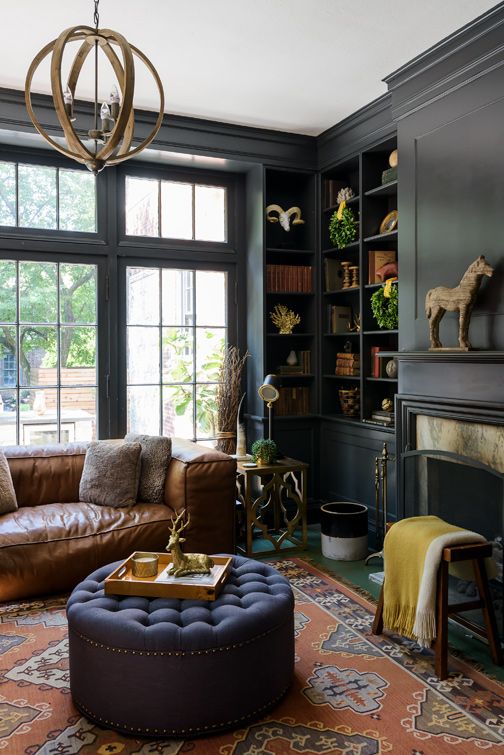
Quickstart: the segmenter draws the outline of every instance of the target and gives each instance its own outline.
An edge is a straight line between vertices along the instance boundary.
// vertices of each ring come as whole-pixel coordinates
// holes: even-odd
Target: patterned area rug
[[[0,751],[8,755],[89,755],[133,755],[193,753],[197,755],[268,755],[326,753],[345,755],[372,755],[392,752],[401,755],[469,755],[489,750],[504,751],[504,687],[461,660],[450,656],[450,677],[442,683],[433,675],[432,652],[419,649],[411,642],[392,635],[373,637],[370,632],[374,607],[360,595],[301,559],[272,562],[291,582],[296,596],[296,669],[291,692],[269,716],[247,727],[221,736],[191,741],[150,741],[128,738],[91,724],[74,709],[69,689],[65,598],[0,606]]]

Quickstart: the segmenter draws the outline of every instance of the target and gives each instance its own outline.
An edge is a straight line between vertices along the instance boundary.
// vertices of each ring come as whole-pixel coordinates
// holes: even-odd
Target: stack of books
[[[343,352],[344,353],[337,353],[335,374],[338,376],[349,376],[358,377],[360,374],[360,355],[356,354]]]
[[[394,427],[395,422],[395,416],[394,412],[387,411],[381,410],[374,410],[372,413],[371,418],[373,421],[378,422],[386,426]]]

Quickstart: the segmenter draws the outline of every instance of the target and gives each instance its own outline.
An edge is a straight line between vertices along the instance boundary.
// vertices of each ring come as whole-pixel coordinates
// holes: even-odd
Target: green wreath
[[[331,217],[329,225],[329,238],[334,247],[339,249],[343,248],[352,242],[357,238],[357,230],[358,228],[353,211],[349,208],[345,207],[342,212],[342,217],[338,220],[338,211],[335,211]]]
[[[391,330],[397,329],[398,323],[398,286],[395,282],[391,287],[390,292],[390,297],[386,298],[384,295],[385,286],[380,287],[371,297],[371,307],[373,315],[380,328]]]

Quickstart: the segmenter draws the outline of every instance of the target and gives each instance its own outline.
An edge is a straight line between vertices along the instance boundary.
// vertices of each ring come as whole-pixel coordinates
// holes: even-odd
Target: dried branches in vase
[[[230,345],[225,352],[219,375],[219,383],[216,394],[217,414],[217,421],[218,427],[216,447],[219,451],[230,454],[235,453],[237,417],[242,396],[241,382],[244,365],[250,354],[247,350],[242,357],[238,348]]]

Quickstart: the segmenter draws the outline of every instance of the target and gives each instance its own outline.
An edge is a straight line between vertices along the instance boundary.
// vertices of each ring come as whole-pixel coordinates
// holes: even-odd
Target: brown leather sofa
[[[18,501],[18,511],[0,515],[0,602],[69,590],[88,574],[100,566],[126,557],[136,550],[163,551],[168,541],[169,519],[183,508],[190,514],[190,524],[185,533],[185,552],[234,552],[235,461],[226,455],[188,441],[174,438],[171,458],[166,479],[164,505],[139,503],[130,508],[114,508],[79,502],[79,486],[87,444],[75,444],[32,447],[14,446],[3,449],[8,461]]]

